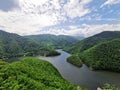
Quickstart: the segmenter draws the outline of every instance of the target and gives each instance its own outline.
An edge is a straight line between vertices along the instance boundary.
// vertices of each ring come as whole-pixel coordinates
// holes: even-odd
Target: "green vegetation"
[[[78,54],[75,54],[67,58],[67,62],[68,62],[78,67],[81,67],[82,66],[82,62],[79,57]]]
[[[103,88],[103,90],[120,90],[120,88],[117,87],[113,85],[107,84],[105,84]]]
[[[71,36],[61,35],[58,36],[54,35],[47,34],[43,34],[41,35],[37,35],[25,36],[34,40],[35,40],[41,44],[48,46],[50,46],[56,48],[62,48],[66,46],[69,46],[77,42],[78,40],[75,38]]]
[[[43,56],[56,56],[60,55],[60,53],[54,50],[50,50],[52,51],[49,51],[49,53]]]
[[[83,52],[83,51],[88,49],[94,46],[95,45],[96,45],[102,42],[106,42],[106,41],[118,38],[120,38],[120,31],[105,31],[99,34],[97,34],[95,35],[82,40],[77,43],[70,46],[66,48],[64,48],[64,50],[70,53],[74,54],[75,53],[79,53]]]
[[[42,55],[46,56],[53,55],[51,56],[55,55],[59,55],[61,53],[56,52],[52,47],[45,46],[40,44],[33,40],[26,38],[23,37],[16,34],[10,33],[5,32],[0,30],[0,59],[10,58],[12,57],[27,56]]]
[[[120,38],[116,39],[106,42],[96,45],[93,47],[85,51],[81,54],[81,57],[82,59],[85,63],[86,64],[90,67],[94,69],[109,70],[120,72]]]
[[[86,90],[84,89],[79,88],[71,84],[62,78],[58,71],[54,68],[52,64],[51,64],[46,61],[41,60],[34,58],[32,58],[28,57],[30,58],[25,58],[17,62],[16,62],[9,64],[2,61],[0,61],[0,90]]]
[[[99,34],[89,37],[75,44],[70,47],[65,48],[65,50],[69,52],[74,54],[78,54],[81,60],[88,66],[92,69],[108,70],[120,72],[120,66],[119,68],[120,64],[120,32],[118,31],[106,31],[104,32],[103,32]]]

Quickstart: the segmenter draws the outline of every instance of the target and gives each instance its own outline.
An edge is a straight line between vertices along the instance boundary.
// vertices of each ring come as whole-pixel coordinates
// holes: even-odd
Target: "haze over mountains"
[[[71,45],[77,42],[84,37],[78,37],[77,39],[77,37],[62,35],[57,35],[59,36],[48,34],[41,34],[39,35],[35,35],[25,36],[32,39],[40,43],[41,44],[48,45],[46,46],[51,46],[57,48],[63,48],[63,47]]]

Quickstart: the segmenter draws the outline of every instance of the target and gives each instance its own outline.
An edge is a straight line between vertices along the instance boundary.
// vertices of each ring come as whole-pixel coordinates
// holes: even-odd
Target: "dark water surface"
[[[50,57],[46,57],[38,56],[38,58],[46,60],[53,64],[58,70],[61,74],[63,77],[64,78],[70,82],[76,85],[80,85],[79,86],[88,88],[90,90],[96,90],[97,87],[99,87],[97,86],[102,87],[104,83],[108,83],[113,84],[120,87],[120,73],[111,72],[103,71],[93,71],[89,70],[89,68],[85,65],[84,65],[80,68],[78,68],[66,62],[66,58],[70,56],[70,54],[66,52],[59,49],[60,50],[56,50],[62,54],[60,56]]]

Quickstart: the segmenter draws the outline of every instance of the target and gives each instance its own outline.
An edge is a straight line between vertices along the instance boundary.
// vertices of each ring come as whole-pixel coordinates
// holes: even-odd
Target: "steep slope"
[[[86,64],[90,67],[94,69],[109,70],[120,72],[120,38],[116,39],[104,42],[100,44],[96,45],[91,48],[84,51],[80,56],[81,58],[84,62]]]
[[[71,45],[77,42],[78,40],[75,38],[71,36],[61,35],[58,36],[49,34],[40,34],[42,35],[37,35],[25,36],[28,37],[39,42],[40,43],[45,45],[50,46],[57,48],[63,48],[63,47]]]
[[[5,32],[0,30],[0,58],[8,58],[21,56],[26,55],[32,55],[32,56],[37,54],[44,55],[50,55],[59,54],[52,49],[48,47],[46,47],[42,45],[41,45],[38,43],[30,39],[26,38],[23,37],[16,34],[10,33]]]
[[[64,49],[67,51],[71,53],[79,53],[83,52],[83,51],[88,49],[95,45],[100,43],[103,42],[113,39],[118,38],[120,38],[120,31],[105,31],[101,33],[95,35],[82,40],[75,44]]]
[[[51,64],[46,61],[41,60],[34,58],[24,58],[23,60],[9,64],[4,62],[0,61],[0,90],[84,90],[79,87],[79,89],[77,89],[77,87],[71,84],[62,78],[58,71],[54,68],[52,64]]]

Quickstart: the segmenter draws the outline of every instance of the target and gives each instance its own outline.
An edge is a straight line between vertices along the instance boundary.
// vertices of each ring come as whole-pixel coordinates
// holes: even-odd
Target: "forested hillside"
[[[80,58],[81,61],[82,59],[82,62],[89,66],[89,67],[93,69],[108,70],[120,72],[120,67],[119,69],[120,65],[120,32],[118,31],[106,31],[101,33],[100,33],[82,40],[82,41],[79,42],[75,44],[70,47],[65,48],[65,50],[71,53],[78,54]],[[72,61],[68,62],[70,63],[76,66],[78,66],[76,65],[79,64],[81,64],[80,60],[79,63],[77,58],[76,60],[77,57],[73,56],[75,57],[72,57]],[[74,64],[75,63],[77,63],[77,64]]]
[[[78,67],[81,67],[83,63],[82,62],[78,54],[73,54],[73,55],[67,58],[67,62],[68,62]]]
[[[28,37],[39,42],[41,44],[48,45],[46,46],[51,46],[55,48],[62,48],[66,46],[69,46],[77,42],[79,40],[71,36],[61,35],[58,36],[49,34],[40,34],[42,35],[37,35],[25,36]]]
[[[81,54],[80,53],[80,58],[82,59],[84,63],[88,65],[90,67],[94,69],[106,70],[110,70],[120,72],[120,38],[116,39],[109,41],[104,42],[100,44],[96,45],[91,48],[86,50]]]
[[[58,71],[54,68],[52,64],[51,64],[46,61],[41,60],[34,58],[24,58],[24,59],[17,62],[11,63],[11,64],[1,61],[0,62],[0,90],[86,90],[84,89],[79,88],[81,87],[77,87],[71,84],[67,81],[62,78]]]
[[[71,53],[79,53],[83,52],[83,51],[88,49],[95,45],[100,43],[103,42],[117,38],[120,38],[120,31],[105,31],[101,33],[95,35],[82,40],[75,44],[69,47],[65,48],[65,50]]]
[[[22,56],[31,56],[38,55],[38,54],[47,56],[50,55],[55,55],[60,54],[58,53],[53,49],[50,47],[44,46],[38,43],[37,42],[27,38],[20,36],[16,34],[10,33],[5,32],[0,30],[0,58],[8,58]]]

